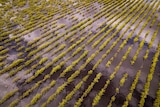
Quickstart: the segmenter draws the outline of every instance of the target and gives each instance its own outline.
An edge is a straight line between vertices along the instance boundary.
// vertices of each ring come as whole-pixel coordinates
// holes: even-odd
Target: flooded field
[[[160,0],[82,0],[4,0],[0,0],[0,107],[107,107],[160,107]]]

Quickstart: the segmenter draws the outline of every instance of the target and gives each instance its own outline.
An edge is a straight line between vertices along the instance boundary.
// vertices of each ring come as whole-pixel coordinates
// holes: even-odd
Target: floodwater
[[[92,4],[93,8],[86,7],[77,10],[73,7],[70,9],[73,11],[72,15],[68,14],[66,19],[63,17],[55,21],[54,18],[60,15],[61,13],[56,14],[51,20],[47,22],[44,28],[39,28],[25,35],[22,35],[22,39],[21,43],[25,48],[19,52],[23,52],[27,48],[31,48],[26,44],[32,42],[37,38],[40,38],[44,34],[48,32],[53,32],[35,43],[33,48],[22,57],[18,57],[18,53],[16,50],[18,47],[8,52],[8,57],[4,60],[7,64],[3,67],[5,68],[15,60],[19,58],[24,58],[25,61],[33,59],[38,55],[41,55],[40,58],[30,64],[30,66],[26,67],[21,70],[13,77],[6,79],[6,77],[10,74],[6,73],[0,76],[0,100],[8,92],[10,92],[15,89],[19,90],[16,94],[3,104],[1,105],[4,107],[11,103],[14,99],[20,96],[26,91],[33,87],[35,83],[43,79],[45,75],[50,73],[53,68],[62,61],[66,60],[77,48],[85,44],[85,47],[75,56],[70,59],[49,79],[42,84],[27,97],[21,100],[17,106],[17,107],[21,107],[29,103],[36,94],[41,92],[42,88],[47,87],[52,80],[56,80],[56,84],[46,93],[43,96],[33,107],[40,107],[49,97],[51,95],[56,91],[58,87],[65,83],[70,76],[83,65],[90,56],[98,50],[100,46],[116,32],[125,21],[120,18],[116,19],[116,17],[107,22],[105,16],[103,16],[89,25],[87,23],[83,23],[87,25],[81,32],[79,29],[76,29],[76,33],[66,41],[64,39],[67,34],[65,34],[75,23],[79,23],[88,18],[93,19],[94,14],[103,9],[105,5],[96,2]],[[128,93],[129,93],[129,89],[133,81],[138,70],[142,69],[141,70],[141,75],[138,81],[136,88],[133,93],[133,96],[129,104],[130,107],[137,107],[140,99],[141,93],[143,91],[150,68],[151,63],[152,65],[152,60],[157,48],[160,41],[159,36],[156,37],[153,43],[153,45],[149,50],[149,55],[148,59],[144,61],[143,58],[148,48],[148,44],[150,41],[157,27],[157,24],[160,20],[160,15],[159,15],[155,23],[151,29],[148,24],[139,36],[139,39],[135,44],[134,39],[142,27],[146,20],[145,18],[134,32],[132,36],[121,50],[117,54],[114,58],[109,68],[106,68],[106,64],[110,59],[117,51],[119,47],[132,31],[138,22],[139,20],[136,21],[124,35],[113,49],[108,54],[102,61],[90,76],[88,79],[73,96],[71,100],[67,102],[66,107],[70,107],[74,105],[76,101],[77,101],[94,79],[98,73],[102,73],[102,77],[100,79],[98,83],[96,83],[91,91],[84,99],[81,105],[83,107],[90,107],[94,98],[104,85],[109,78],[109,77],[113,72],[115,68],[120,62],[129,47],[133,44],[133,47],[128,57],[122,64],[120,68],[106,90],[99,103],[96,107],[103,107],[108,105],[111,97],[116,93],[115,88],[119,88],[119,82],[125,73],[127,73],[128,77],[123,87],[120,88],[120,92],[116,94],[116,99],[114,103],[113,102],[113,107],[118,107],[122,106]],[[98,61],[110,48],[117,39],[127,28],[131,24],[130,20],[116,35],[116,36],[111,39],[103,50],[98,53],[92,61],[85,66],[83,70],[81,70],[79,75],[74,80],[74,81],[67,85],[61,93],[57,95],[56,99],[51,102],[48,106],[49,107],[53,106],[57,107],[60,101],[62,101],[74,88],[82,79],[86,75],[89,70],[91,70]],[[23,83],[29,78],[34,75],[36,71],[44,67],[60,54],[68,49],[71,45],[76,43],[81,37],[85,37],[89,32],[93,33],[83,41],[75,48],[66,55],[51,66],[43,71],[44,72],[31,82],[28,84]],[[149,93],[146,99],[145,107],[150,107],[152,106],[156,96],[156,92],[158,88],[160,65],[160,61],[158,61],[152,81],[150,86]],[[89,50],[87,56],[82,59],[79,63],[74,66],[72,70],[68,72],[64,78],[58,76],[70,65],[82,55],[85,50]],[[150,29],[150,33],[145,40],[145,43],[138,55],[137,59],[134,65],[130,63],[146,33]],[[53,42],[49,46],[30,57],[26,56],[32,51],[38,49],[47,43],[64,34],[64,36]],[[116,24],[119,22],[122,22],[110,33],[94,48],[91,46]],[[31,69],[32,66],[39,63],[40,59],[45,57],[48,57],[48,61],[41,65],[40,64],[28,74],[24,75],[26,70]],[[87,41],[91,38],[112,21],[115,21],[99,35],[93,40],[90,44],[86,45]],[[66,47],[58,52],[53,54],[63,43]],[[21,79],[15,83],[11,82],[17,75]],[[53,47],[56,43],[60,44],[56,47],[55,47],[45,54],[46,50]],[[102,27],[98,28],[100,24],[104,22],[105,20],[106,22]],[[58,29],[59,26],[63,25],[64,23],[65,27]],[[9,38],[13,38],[13,34],[9,34]],[[14,40],[12,45],[16,46],[17,44]],[[18,25],[12,28],[17,30]],[[72,43],[68,43],[74,38],[75,39]],[[81,35],[82,31],[86,32]],[[72,32],[69,32],[68,35],[72,34]],[[89,12],[85,10],[89,8]],[[160,31],[158,31],[158,35],[160,35]],[[143,64],[143,69],[140,68]],[[26,4],[25,8],[29,6]],[[116,10],[119,11],[119,15],[121,10]],[[156,10],[156,13],[160,14]],[[22,63],[23,66],[25,62]],[[52,22],[56,22],[53,24]]]

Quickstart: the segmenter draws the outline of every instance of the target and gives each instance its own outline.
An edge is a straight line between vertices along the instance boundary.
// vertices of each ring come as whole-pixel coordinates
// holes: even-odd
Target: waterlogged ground
[[[42,0],[27,0],[23,5],[18,1],[12,3],[8,2],[0,7],[1,14],[0,45],[0,107],[19,107],[30,106],[37,107],[44,106],[51,107],[74,107],[92,107],[94,100],[105,85],[107,80],[110,80],[110,82],[95,106],[98,107],[105,107],[110,105],[114,107],[120,107],[125,105],[124,102],[127,101],[127,95],[131,93],[130,89],[135,79],[138,71],[140,75],[133,91],[131,99],[127,102],[129,107],[137,107],[141,105],[148,107],[157,106],[160,102],[156,103],[157,99],[160,97],[156,94],[160,89],[159,82],[160,84],[160,61],[157,59],[155,67],[153,67],[154,58],[160,59],[160,47],[160,11],[160,0],[144,1],[123,0],[119,2],[115,0],[105,1],[78,1],[72,2],[66,1],[54,2]],[[84,94],[96,78],[97,74],[101,74],[101,76],[98,80],[92,87],[84,97]],[[73,74],[77,76],[60,91],[60,87],[66,83]],[[71,92],[74,92],[70,99],[67,99],[65,105],[59,105]],[[53,80],[55,80],[55,84],[42,94],[42,90],[49,86]],[[64,77],[59,76],[70,66],[73,67],[68,71]],[[93,71],[85,82],[83,79],[91,69]],[[84,83],[75,92],[73,91],[77,85],[82,81]],[[48,75],[59,65],[60,67],[52,75]],[[44,79],[46,75],[50,76],[38,86],[35,86]],[[125,75],[127,75],[122,86],[120,82]],[[110,79],[118,66],[120,66],[112,79]],[[16,64],[13,63],[20,59],[24,59],[20,63]],[[79,106],[76,103],[79,99],[83,99]],[[34,97],[38,94],[42,95],[38,100]],[[95,55],[93,59],[87,63],[88,59],[92,57],[94,53]],[[147,90],[145,99],[141,94]],[[71,55],[80,48],[79,52],[73,56]],[[149,74],[154,77],[148,82]],[[144,87],[149,83],[149,89]],[[112,97],[115,96],[115,100],[112,102]],[[36,101],[35,104],[32,104],[34,98]],[[74,74],[78,71],[80,71],[78,75]],[[66,52],[61,58],[59,56]],[[83,58],[82,55],[86,52],[87,52]],[[103,46],[103,50],[99,50],[102,46]],[[127,51],[131,48],[127,56]],[[3,49],[8,51],[3,53]],[[137,56],[133,63],[133,58]],[[109,66],[105,65],[110,62]],[[153,68],[154,72],[150,73]],[[143,57],[147,54],[147,58]],[[78,61],[74,66],[74,62]],[[41,73],[37,74],[41,69]],[[52,94],[55,97],[52,99]],[[45,58],[48,60],[41,60]],[[56,57],[59,59],[55,61]],[[125,55],[126,59],[123,60]],[[145,102],[142,102],[143,98]],[[123,43],[124,45],[120,47]],[[35,50],[36,52],[32,54]]]

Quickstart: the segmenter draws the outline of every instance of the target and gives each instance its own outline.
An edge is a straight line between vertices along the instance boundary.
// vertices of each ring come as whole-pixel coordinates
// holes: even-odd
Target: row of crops
[[[0,85],[0,107],[83,107],[135,107],[160,107],[160,47],[160,0],[151,0],[149,1],[139,0],[77,0],[79,1],[62,0],[13,0],[0,2]]]

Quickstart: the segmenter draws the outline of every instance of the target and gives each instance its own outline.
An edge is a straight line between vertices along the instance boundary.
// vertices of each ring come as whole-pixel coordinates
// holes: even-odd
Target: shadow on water
[[[88,71],[92,69],[94,65],[92,63],[88,63],[90,64],[87,64],[85,68],[81,71],[79,72],[81,72],[78,76],[78,77],[76,78],[81,79],[85,76],[87,75]],[[92,74],[86,82],[84,83],[88,85],[83,86],[86,87],[83,89],[86,89],[89,84],[94,78],[94,77]],[[66,87],[67,92],[68,91],[74,90],[72,89],[75,87],[74,83],[72,83],[70,84]],[[69,78],[76,70],[77,69],[75,69],[71,71],[66,74],[65,79]],[[85,58],[84,63],[86,59],[87,58]],[[90,80],[90,78],[91,78],[91,79]],[[81,94],[82,94],[82,93],[81,92]]]
[[[62,73],[65,69],[64,65],[63,67],[62,65],[61,69],[58,70],[55,74],[51,76],[50,80],[55,80],[59,77],[60,73]]]
[[[136,43],[134,41],[135,37],[130,38],[127,42],[127,45],[130,45]],[[148,47],[148,43],[145,41],[143,48]],[[140,39],[136,42],[139,44],[140,44],[142,40]],[[126,39],[121,39],[124,41]]]
[[[20,82],[17,83],[17,87],[19,88],[19,92],[21,96],[22,94],[23,93],[32,87],[32,85],[36,83],[41,80],[43,80],[44,77],[47,73],[48,75],[50,71],[51,73],[52,67],[52,66],[46,69],[45,70],[42,75],[40,75],[32,81],[30,83],[26,84],[25,83],[25,79]],[[41,68],[42,68],[42,67],[41,66]],[[33,73],[33,75],[34,75],[34,74]]]
[[[17,29],[19,26],[20,25],[15,25],[10,28],[14,29]]]
[[[18,47],[16,42],[14,41],[9,42],[11,43],[11,46],[15,46],[15,48],[8,47],[9,49],[8,55],[9,54],[11,56],[14,54],[18,55],[19,52],[23,52],[24,54],[20,57],[18,57],[25,60],[21,63],[21,65],[25,65],[25,62],[32,59],[32,57],[27,57],[30,52],[38,48],[36,46],[32,49],[28,50],[30,51],[24,52],[26,48],[31,48],[28,46],[27,45],[28,42],[23,39],[20,41],[21,43],[24,47],[24,49],[22,49],[19,51],[16,50],[20,47]],[[38,81],[43,79],[45,75],[49,73],[50,71],[51,73],[52,67],[53,66],[50,67],[46,69],[45,68],[44,74],[41,75],[36,78],[28,84],[25,84],[25,82],[26,78],[21,78],[17,83],[16,81],[16,85],[19,89],[19,95],[23,95],[21,94],[32,87],[32,84],[39,82]],[[41,55],[40,58],[37,59],[32,62],[27,66],[26,65],[25,69],[30,69],[32,65],[37,64],[40,60],[42,57]],[[38,65],[38,67],[34,70],[44,67],[44,65]]]
[[[155,99],[148,95],[147,94],[147,99],[146,97],[144,107],[152,107],[153,105],[153,103]],[[133,93],[133,97],[137,99],[138,103],[139,102],[141,98],[141,94],[136,88]],[[130,105],[129,107],[135,107],[131,105]]]
[[[102,98],[100,102],[102,105],[102,107],[104,107],[104,101],[106,106],[109,103],[110,96],[111,97],[115,92],[114,88],[115,89],[113,82],[111,82],[108,86],[108,87],[105,92],[104,95],[103,97],[102,95]],[[77,99],[81,97],[82,96],[84,92],[92,82],[98,73],[98,70],[94,70],[92,74],[90,75],[88,79],[84,84],[84,88],[79,90],[79,95],[78,93]],[[102,76],[99,81],[99,82],[95,84],[91,91],[91,93],[94,91],[99,92],[102,87],[103,89],[103,87],[105,83],[108,78],[109,77],[103,76]],[[81,79],[85,76],[87,75],[88,71],[92,69],[94,65],[95,64],[89,63],[81,72],[77,78]],[[84,101],[83,101],[81,106],[84,107],[91,106],[91,105],[93,98],[93,97],[88,94],[84,99]],[[75,86],[72,82],[71,84],[69,84],[66,88],[67,91],[72,91]],[[74,70],[72,70],[68,75],[68,72],[66,77],[67,78],[76,71]],[[121,98],[119,99],[123,99],[120,97],[117,99]],[[124,100],[125,98],[125,97],[123,98]],[[119,101],[121,100],[117,100]],[[108,103],[107,102],[108,100]]]
[[[90,93],[84,98],[84,102],[82,102],[82,107],[84,107],[91,106],[92,104],[92,102],[96,94],[97,93],[104,87],[104,85],[108,79],[109,78],[103,75],[102,76],[99,80],[99,82],[95,84]],[[115,91],[115,87],[112,81],[111,81],[104,93],[104,94],[101,98],[100,103],[99,101],[98,107],[103,107],[107,106],[108,102],[109,104],[110,98],[113,94],[114,96]],[[90,85],[98,73],[98,71],[96,70],[94,70],[93,74],[89,77],[85,84],[85,88],[84,86],[85,91],[89,85]],[[84,90],[80,93],[79,97],[80,96],[84,93]],[[94,94],[92,97],[91,93]],[[96,93],[94,93],[95,91]]]
[[[109,25],[105,24],[101,26],[100,29],[102,29],[107,26]],[[106,32],[112,27],[108,27],[103,31]],[[116,30],[116,29],[115,28],[115,30]]]

